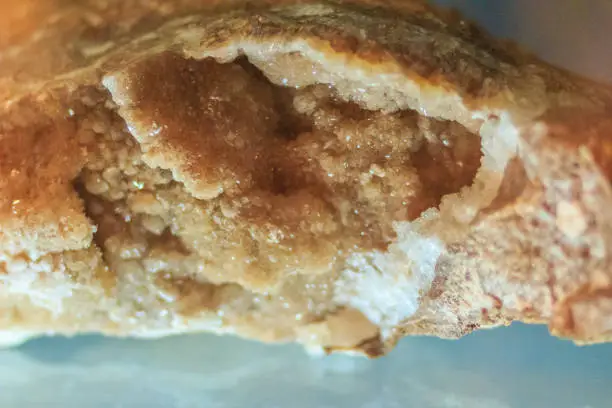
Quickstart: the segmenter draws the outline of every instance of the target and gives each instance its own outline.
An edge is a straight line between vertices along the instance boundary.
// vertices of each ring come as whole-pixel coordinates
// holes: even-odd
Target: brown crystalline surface
[[[211,60],[193,61],[171,54],[164,54],[127,72],[126,88],[130,102],[120,109],[128,126],[117,117],[114,106],[97,110],[81,122],[83,143],[87,145],[87,158],[78,182],[89,215],[97,226],[95,241],[102,249],[106,263],[118,276],[141,284],[144,276],[159,288],[159,295],[127,283],[118,283],[131,289],[118,296],[133,297],[135,291],[143,291],[140,308],[149,313],[159,307],[157,297],[177,304],[181,313],[189,315],[213,308],[231,319],[236,310],[226,310],[225,292],[237,292],[248,303],[264,303],[263,309],[277,303],[268,293],[281,290],[281,310],[272,311],[276,326],[283,326],[282,319],[318,320],[334,310],[331,285],[342,264],[352,252],[382,248],[394,240],[392,222],[415,219],[425,208],[437,205],[442,195],[454,192],[471,182],[480,160],[479,139],[459,125],[421,118],[413,112],[386,114],[365,111],[356,105],[337,102],[329,87],[315,87],[297,91],[271,85],[256,70],[244,63],[222,65]],[[88,103],[105,103],[103,98]]]
[[[267,12],[260,1],[242,14],[237,2],[152,1],[45,2],[44,7],[28,0],[10,5],[0,22],[0,272],[0,332],[92,332],[144,336],[203,330],[230,332],[269,341],[294,340],[332,350],[358,350],[377,356],[400,334],[431,334],[453,338],[482,326],[503,324],[514,319],[549,323],[554,333],[590,342],[604,337],[609,323],[601,312],[609,307],[608,219],[602,213],[609,192],[594,163],[606,170],[608,161],[601,135],[612,128],[601,119],[609,109],[611,92],[535,62],[532,57],[494,43],[467,22],[425,6],[423,2],[361,1],[365,8],[324,3]],[[544,138],[535,126],[522,135],[522,157],[509,162],[496,198],[475,217],[469,231],[448,218],[454,232],[437,261],[433,280],[418,289],[419,309],[407,320],[400,319],[380,333],[379,323],[359,302],[339,302],[336,291],[356,257],[391,255],[405,238],[399,225],[422,221],[421,214],[444,209],[447,199],[485,182],[476,179],[485,151],[497,148],[477,135],[483,119],[470,117],[473,105],[485,111],[502,105],[528,125],[547,109],[565,109]],[[217,50],[241,39],[265,44],[265,53],[291,41],[307,41],[348,75],[331,73],[295,54],[230,58],[221,62],[201,54],[202,50]],[[417,274],[403,258],[390,268],[373,260],[375,281],[389,279],[387,288],[372,285],[371,297],[382,303]],[[391,73],[368,79],[402,78],[391,85],[346,79],[355,73],[384,69]],[[566,121],[580,109],[587,110],[598,126],[572,128]],[[594,155],[575,156],[575,132],[583,132]],[[394,98],[414,81],[421,88],[401,107]],[[564,160],[542,166],[539,150]],[[373,3],[396,7],[394,13],[371,7]],[[354,280],[371,277],[368,263]],[[238,12],[218,18],[214,13],[233,8]],[[503,120],[492,113],[485,115],[491,124]]]
[[[322,274],[332,271],[351,251],[383,247],[393,239],[392,222],[415,219],[425,209],[437,205],[442,195],[455,192],[471,182],[479,165],[479,139],[456,124],[446,124],[419,118],[415,113],[381,114],[364,111],[355,105],[335,103],[332,91],[327,88],[307,88],[296,92],[267,84],[265,80],[248,73],[239,65],[222,65],[210,60],[192,61],[173,55],[163,55],[156,61],[134,67],[120,86],[128,90],[121,112],[144,149],[143,159],[150,165],[170,169],[192,195],[209,204],[206,213],[218,213],[217,220],[194,227],[193,214],[167,214],[160,208],[177,207],[166,198],[145,193],[127,200],[131,208],[171,220],[168,227],[210,264],[225,263],[209,269],[210,278],[216,281],[237,281],[250,287],[267,289],[287,273]],[[161,209],[139,209],[139,205],[147,207],[147,199]],[[277,112],[281,108],[292,112]]]

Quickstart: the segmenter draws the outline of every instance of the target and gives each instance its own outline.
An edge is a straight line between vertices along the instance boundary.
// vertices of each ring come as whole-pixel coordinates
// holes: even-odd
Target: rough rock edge
[[[390,329],[394,335],[416,333],[455,337],[481,326],[490,326],[516,320],[550,324],[553,333],[584,342],[606,341],[609,337],[605,320],[609,289],[609,254],[603,253],[595,271],[588,264],[590,257],[573,266],[572,274],[554,266],[563,273],[547,270],[545,284],[540,288],[540,270],[535,268],[507,271],[501,259],[482,244],[481,237],[493,234],[498,240],[509,227],[518,227],[526,218],[547,212],[551,230],[575,238],[564,220],[563,212],[588,218],[588,231],[603,242],[603,249],[610,248],[610,218],[604,212],[610,201],[610,120],[610,90],[535,62],[532,57],[499,46],[466,24],[456,21],[450,27],[451,16],[436,13],[417,2],[417,22],[428,28],[437,45],[456,43],[436,57],[427,48],[416,51],[408,46],[381,37],[359,38],[351,27],[352,20],[363,18],[353,13],[356,6],[338,6],[328,3],[296,13],[293,9],[280,9],[269,12],[238,12],[211,25],[212,17],[187,17],[166,24],[155,32],[130,41],[124,39],[124,46],[86,63],[93,67],[72,71],[67,68],[54,79],[32,80],[16,87],[3,78],[2,92],[8,111],[21,97],[44,93],[76,82],[93,83],[112,68],[126,64],[125,54],[134,59],[168,48],[182,49],[190,56],[213,55],[213,50],[228,55],[224,40],[233,36],[244,39],[251,34],[268,41],[287,41],[292,36],[330,59],[339,58],[355,74],[360,68],[394,73],[398,82],[457,96],[466,109],[454,119],[474,128],[479,128],[478,120],[494,116],[520,129],[518,144],[520,161],[524,166],[525,187],[502,199],[489,197],[496,209],[480,213],[466,241],[459,245],[453,245],[438,263],[433,285],[417,313],[408,321]],[[549,297],[541,306],[527,295],[519,303],[503,284],[504,280],[534,293],[545,289]],[[462,256],[474,259],[475,252],[480,256],[477,265],[461,264]],[[329,24],[322,24],[325,18],[314,20],[320,14],[331,17]],[[427,110],[429,115],[444,114],[446,109],[440,108],[439,112]],[[441,324],[449,316],[455,316],[450,325]],[[474,315],[474,304],[482,305],[479,314]],[[469,58],[455,58],[457,49]],[[514,180],[507,176],[503,187]],[[342,60],[344,55],[354,55],[350,60]],[[591,120],[577,124],[586,115]],[[367,18],[357,24],[370,24]],[[341,13],[327,13],[330,9]]]

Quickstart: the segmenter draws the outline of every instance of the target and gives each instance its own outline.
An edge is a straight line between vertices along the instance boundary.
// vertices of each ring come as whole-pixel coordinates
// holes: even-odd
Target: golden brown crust
[[[231,331],[269,341],[294,340],[336,351],[356,347],[376,356],[403,334],[429,334],[456,338],[477,328],[505,324],[513,320],[550,324],[552,333],[588,343],[610,339],[609,321],[612,221],[605,211],[611,200],[612,155],[611,135],[612,89],[550,67],[510,45],[495,40],[455,14],[435,9],[420,1],[258,1],[91,1],[33,3],[17,1],[0,20],[0,201],[0,274],[6,275],[7,289],[0,293],[0,306],[20,317],[0,322],[0,330],[79,332],[88,331],[145,336],[193,330]],[[435,276],[421,284],[416,310],[389,323],[359,302],[341,302],[331,287],[352,274],[318,265],[326,273],[299,272],[296,279],[280,274],[182,274],[143,278],[130,272],[140,262],[153,266],[156,252],[176,254],[176,270],[201,270],[191,252],[199,239],[186,233],[188,224],[199,225],[199,216],[235,218],[227,202],[203,203],[218,196],[254,199],[251,188],[269,189],[261,159],[278,147],[266,137],[278,120],[272,94],[236,64],[229,68],[210,59],[226,62],[243,53],[271,79],[281,54],[290,56],[302,52],[332,79],[301,79],[336,87],[338,95],[370,110],[418,110],[420,115],[459,123],[453,133],[481,133],[485,158],[473,190],[490,179],[494,190],[478,201],[454,186],[422,208],[439,207],[432,220],[418,220],[418,234],[439,238],[441,249],[435,257]],[[250,225],[274,224],[288,236],[291,223],[302,226],[304,220],[290,212],[304,202],[313,216],[307,223],[327,232],[301,248],[316,248],[303,257],[338,261],[329,245],[339,233],[328,202],[319,201],[321,178],[300,165],[298,170],[317,180],[317,185],[277,205],[261,192],[268,211],[248,217]],[[194,117],[188,110],[201,108],[197,99],[217,86],[206,81],[226,75],[229,82],[244,77],[244,85],[223,109]],[[210,141],[198,138],[200,128],[215,128],[218,118],[235,108],[254,119],[241,123],[238,115]],[[494,152],[504,132],[517,135],[518,146],[506,148],[516,158],[496,169]],[[378,271],[397,280],[388,290],[419,273],[400,257],[392,271]],[[388,233],[380,233],[368,257],[399,250],[402,233],[390,243]],[[455,220],[452,199],[441,195],[464,198],[475,212],[466,222]],[[349,85],[377,76],[383,80],[363,92],[369,95],[384,87],[382,98],[355,95]],[[231,132],[256,134],[229,154],[223,136]],[[101,120],[97,115],[106,115],[105,142],[91,143],[91,124]],[[111,211],[79,189],[122,204]],[[137,188],[112,189],[119,173]],[[214,235],[240,230],[236,223],[226,223]],[[357,297],[364,295],[358,286],[338,289]],[[108,254],[116,247],[129,252],[112,261]],[[128,159],[132,164],[121,164],[110,174],[109,163]],[[412,222],[417,216],[403,214],[393,221]],[[135,141],[124,142],[126,122]],[[186,109],[178,94],[194,98]],[[167,209],[178,199],[186,210]],[[158,133],[153,118],[166,118]],[[247,103],[241,93],[262,96]],[[168,228],[180,243],[162,234]],[[51,310],[51,317],[42,318],[39,310]],[[238,180],[243,186],[228,185],[227,180]],[[416,158],[408,163],[422,171]],[[230,243],[243,238],[227,234]],[[304,154],[298,143],[289,147]],[[370,276],[362,264],[360,276]]]

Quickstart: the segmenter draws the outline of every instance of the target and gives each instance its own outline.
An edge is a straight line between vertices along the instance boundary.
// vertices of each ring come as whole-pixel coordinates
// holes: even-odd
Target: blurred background
[[[430,0],[430,2],[459,9],[467,16],[477,21],[495,35],[505,38],[512,38],[547,61],[585,75],[612,82],[612,1],[608,0]]]
[[[337,356],[311,359],[297,346],[266,346],[233,338],[195,335],[152,341],[126,341],[88,337],[73,339],[50,338],[32,341],[19,348],[0,351],[0,407],[180,407],[263,407],[376,408],[381,407],[454,408],[612,408],[612,345],[581,348],[549,336],[545,328],[514,325],[508,328],[479,332],[455,342],[426,338],[407,338],[387,357],[374,361]],[[439,0],[439,4],[456,7],[498,36],[515,39],[548,61],[592,77],[612,81],[612,2],[603,0]]]

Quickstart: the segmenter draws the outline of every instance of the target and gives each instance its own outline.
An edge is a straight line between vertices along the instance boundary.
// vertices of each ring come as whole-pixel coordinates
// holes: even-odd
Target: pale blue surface
[[[549,336],[544,328],[518,325],[513,327],[480,332],[455,342],[426,338],[407,338],[387,357],[373,361],[340,356],[320,359],[311,359],[297,346],[268,346],[226,337],[207,335],[187,336],[155,341],[126,341],[87,337],[79,339],[42,339],[31,342],[17,349],[0,352],[0,407],[53,406],[78,407],[90,406],[103,408],[139,406],[156,407],[284,407],[307,408],[313,407],[362,408],[393,407],[448,408],[612,408],[612,346],[577,347]]]
[[[390,356],[374,361],[335,356],[324,359],[309,359],[298,346],[266,346],[227,337],[189,336],[154,341],[126,341],[87,337],[76,339],[39,339],[16,349],[0,351],[0,407],[151,407],[170,407],[363,408],[396,407],[419,408],[612,408],[612,345],[581,348],[550,337],[544,328],[516,325],[510,328],[480,332],[455,342],[426,338],[406,338]],[[609,40],[612,36],[612,3],[605,0],[441,0],[440,3],[457,5],[498,35],[516,38],[550,61],[592,76],[612,79],[612,53]]]

